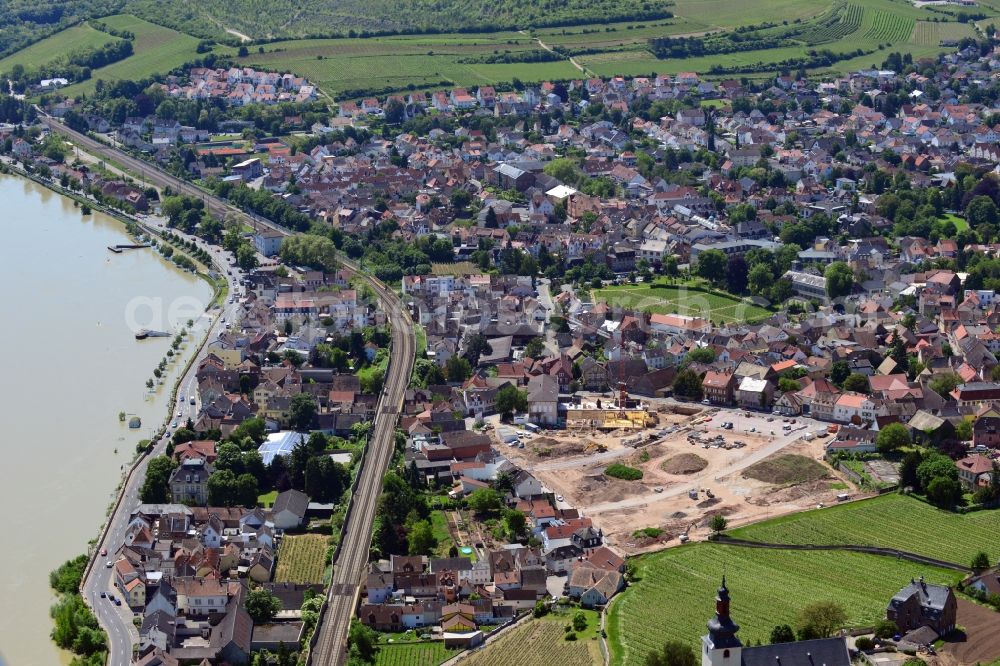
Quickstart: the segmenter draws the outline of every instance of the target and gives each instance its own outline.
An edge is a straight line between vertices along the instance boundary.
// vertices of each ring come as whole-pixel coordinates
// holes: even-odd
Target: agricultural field
[[[899,549],[962,565],[968,565],[977,552],[986,551],[992,559],[1000,556],[996,535],[1000,532],[1000,511],[983,511],[966,514],[954,514],[937,509],[918,500],[898,494],[890,494],[875,498],[791,515],[728,531],[732,537],[756,541],[797,544],[851,544]]]
[[[331,95],[346,91],[389,88],[396,89],[436,87],[442,85],[478,86],[520,78],[525,80],[564,79],[578,76],[580,71],[567,61],[524,63],[489,63],[480,60],[539,51],[540,47],[525,35],[517,33],[494,33],[485,35],[442,35],[393,37],[362,39],[325,39],[274,43],[264,47],[264,53],[251,53],[239,61],[248,66],[294,72],[307,78]]]
[[[116,15],[103,18],[102,22],[114,29],[130,31],[135,34],[134,54],[128,58],[93,71],[90,79],[66,88],[63,92],[69,96],[93,92],[98,78],[106,81],[121,80],[135,80],[149,77],[156,73],[164,74],[181,65],[198,57],[196,50],[199,39],[128,15]]]
[[[578,633],[575,641],[566,641],[564,627],[571,622],[575,609],[568,612],[555,612],[538,619],[531,619],[507,631],[485,649],[475,653],[462,662],[464,666],[551,666],[555,664],[562,666],[592,666],[603,663],[597,636],[600,624],[599,615],[593,611],[583,611],[588,622],[587,630]]]
[[[274,582],[311,583],[320,583],[324,582],[326,566],[326,554],[329,540],[326,536],[315,534],[285,536],[282,541],[277,554],[277,564]]]
[[[458,652],[445,648],[443,641],[428,641],[421,642],[390,644],[382,644],[376,656],[375,666],[436,666],[454,656]]]
[[[700,317],[715,322],[728,322],[757,321],[768,317],[770,313],[765,309],[743,301],[737,297],[691,289],[684,286],[653,284],[613,286],[592,291],[594,299],[625,308],[638,309],[661,314],[677,314]]]
[[[707,542],[673,548],[637,558],[637,580],[612,602],[607,626],[613,666],[640,666],[647,653],[669,639],[685,641],[698,651],[700,638],[705,632],[705,623],[714,613],[714,597],[724,571],[732,599],[732,617],[742,628],[739,634],[745,644],[759,640],[766,642],[773,627],[778,624],[794,624],[799,612],[809,601],[834,600],[843,605],[852,626],[870,625],[883,616],[888,599],[914,577],[925,576],[930,583],[955,584],[961,576],[958,572],[911,563],[893,558],[849,552],[811,551],[782,551],[719,545]]]
[[[966,37],[975,37],[975,31],[972,25],[967,23],[944,23],[925,21],[916,21],[911,41],[918,46],[936,47],[943,41],[958,41]]]
[[[33,69],[72,53],[99,48],[119,39],[96,29],[87,24],[80,24],[61,31],[5,58],[0,61],[0,72],[8,72],[16,65],[22,65],[27,70]]]

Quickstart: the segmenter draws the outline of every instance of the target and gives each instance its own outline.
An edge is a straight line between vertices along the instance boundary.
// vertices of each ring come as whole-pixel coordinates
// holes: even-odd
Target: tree
[[[990,567],[990,562],[988,554],[984,551],[980,551],[972,558],[971,567],[974,570],[982,570]]]
[[[847,620],[847,614],[843,607],[833,601],[819,601],[808,604],[799,614],[799,629],[800,637],[804,635],[825,638],[831,636],[834,632],[845,624]]]
[[[748,283],[748,267],[744,258],[739,255],[734,255],[729,257],[726,268],[726,280],[727,290],[734,294],[741,294],[746,291]]]
[[[356,617],[352,617],[348,638],[349,656],[350,661],[359,661],[363,663],[374,663],[376,654],[379,650],[378,642],[379,636],[374,630],[361,623]]]
[[[989,196],[981,195],[972,198],[966,208],[966,217],[970,227],[975,228],[981,225],[996,225],[1000,217],[996,203]]]
[[[386,122],[390,124],[400,124],[405,118],[405,108],[401,100],[390,98],[386,103],[384,110],[384,117]]]
[[[726,518],[721,514],[714,514],[709,522],[710,529],[715,533],[719,533],[726,529],[728,522]]]
[[[774,282],[774,276],[770,266],[764,263],[759,263],[754,265],[750,268],[747,281],[747,285],[750,293],[756,296],[763,296],[768,289],[770,289]]]
[[[895,622],[885,619],[881,619],[876,624],[874,628],[874,635],[879,638],[884,639],[891,638],[898,633],[898,628]]]
[[[702,383],[701,379],[697,373],[690,369],[686,368],[679,372],[676,376],[672,386],[674,395],[693,400],[701,400],[703,394]]]
[[[916,476],[920,487],[925,493],[929,493],[929,488],[933,480],[937,478],[943,478],[953,480],[957,483],[958,478],[958,474],[953,462],[948,456],[935,452],[931,452],[925,456],[923,460],[916,469]]]
[[[259,588],[250,591],[247,596],[245,603],[246,610],[256,624],[269,622],[281,609],[282,607],[281,601],[269,590],[263,588]]]
[[[786,624],[776,626],[771,630],[770,641],[771,644],[786,643],[795,642],[795,635],[791,627]]]
[[[523,535],[527,526],[527,521],[524,512],[512,509],[504,512],[504,522],[509,536],[513,539],[518,539]]]
[[[831,366],[830,376],[829,377],[831,382],[837,385],[842,385],[846,379],[850,376],[850,368],[846,361],[835,361]]]
[[[495,402],[496,408],[503,419],[508,419],[515,413],[524,413],[528,408],[527,392],[510,385],[506,385],[498,391]]]
[[[728,264],[727,256],[721,250],[711,249],[702,252],[698,254],[696,268],[696,274],[714,284],[720,284],[725,277]]]
[[[468,506],[477,514],[486,515],[495,513],[499,511],[502,505],[502,499],[499,493],[491,488],[480,488],[469,495],[466,501]]]
[[[952,372],[936,375],[928,384],[929,388],[942,396],[947,397],[958,385],[962,383],[962,379],[957,374]]]
[[[911,441],[909,431],[903,424],[897,423],[893,423],[884,427],[877,435],[876,442],[879,452],[885,455],[893,452],[904,446],[910,445]]]
[[[421,520],[412,524],[409,529],[407,538],[409,551],[409,555],[430,555],[433,549],[437,545],[437,541],[434,536],[430,522],[426,520]]]
[[[289,408],[289,427],[293,430],[301,432],[310,430],[315,423],[317,412],[317,404],[311,394],[303,392],[296,394],[291,398]]]
[[[690,645],[682,641],[670,640],[664,644],[663,650],[655,650],[647,654],[645,660],[645,666],[697,666],[697,661],[696,656]]]
[[[493,350],[489,342],[486,337],[480,334],[475,334],[468,339],[465,346],[465,350],[463,355],[473,367],[478,366],[480,357],[484,354],[491,354]]]
[[[144,503],[165,503],[169,501],[169,490],[168,485],[169,477],[176,465],[169,456],[158,456],[149,461],[143,483],[140,489],[140,500]]]
[[[870,391],[870,387],[868,377],[860,373],[851,373],[844,381],[842,387],[846,391],[868,394]]]
[[[448,381],[452,383],[462,383],[472,375],[472,369],[469,361],[461,356],[455,355],[449,357],[445,365],[445,375]]]
[[[850,267],[844,262],[832,262],[825,270],[824,275],[826,282],[826,292],[829,298],[835,299],[849,295],[853,289],[854,283],[854,274]]]
[[[545,352],[545,347],[543,338],[536,336],[529,340],[525,347],[523,355],[528,358],[535,359],[541,358]]]
[[[685,360],[692,362],[696,362],[705,364],[709,364],[715,361],[716,355],[715,351],[710,347],[699,347],[692,350],[686,355]]]
[[[581,611],[579,611],[573,615],[572,623],[573,629],[577,632],[583,632],[587,627],[587,622],[586,615]]]
[[[945,509],[951,509],[961,502],[962,494],[962,489],[958,480],[944,476],[937,476],[932,479],[926,488],[926,494],[929,501],[937,507]]]

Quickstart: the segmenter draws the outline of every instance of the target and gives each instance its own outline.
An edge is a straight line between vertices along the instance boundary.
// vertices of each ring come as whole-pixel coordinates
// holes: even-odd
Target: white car
[[[564,501],[564,500],[563,496],[559,495],[557,495],[556,498],[556,500],[560,502]]]
[[[112,561],[108,560],[107,562],[106,560],[106,568],[112,568],[114,565]]]

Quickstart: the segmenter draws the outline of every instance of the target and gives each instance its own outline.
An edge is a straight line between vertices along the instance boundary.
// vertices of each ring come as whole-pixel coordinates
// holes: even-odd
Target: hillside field
[[[851,626],[869,626],[884,616],[887,601],[913,577],[925,576],[930,583],[955,584],[962,574],[939,568],[919,565],[889,557],[846,552],[813,551],[783,551],[720,545],[707,542],[677,547],[636,558],[638,580],[615,598],[609,611],[607,631],[613,666],[641,666],[647,653],[669,639],[685,641],[698,651],[706,622],[714,615],[714,598],[724,571],[732,599],[732,618],[742,627],[739,634],[744,644],[759,640],[767,642],[772,628],[779,624],[794,624],[801,609],[811,601],[832,600],[844,606]]]
[[[20,65],[29,70],[45,65],[57,59],[75,52],[99,48],[119,39],[111,35],[100,31],[87,24],[80,24],[61,31],[0,60],[0,72],[9,72],[16,65]]]
[[[837,545],[848,544],[893,548],[967,566],[978,551],[987,551],[992,561],[1000,556],[1000,542],[996,539],[1000,529],[1000,511],[982,511],[965,514],[955,514],[937,509],[921,501],[898,494],[889,494],[884,496],[786,516],[731,530],[726,533],[735,538],[772,543]]]
[[[99,78],[105,81],[143,79],[157,73],[164,74],[177,67],[198,57],[196,50],[199,39],[128,15],[114,15],[100,20],[113,29],[130,31],[136,35],[133,55],[125,59],[94,70],[90,79],[68,87],[62,92],[69,96],[92,93]],[[50,39],[57,38],[63,33],[59,33]]]

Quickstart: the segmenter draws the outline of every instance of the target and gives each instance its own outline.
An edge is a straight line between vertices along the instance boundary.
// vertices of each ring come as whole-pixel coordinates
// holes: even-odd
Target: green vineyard
[[[909,39],[914,29],[915,20],[879,9],[868,8],[864,13],[864,37],[882,43],[895,44]]]
[[[799,40],[810,46],[834,42],[854,33],[861,27],[864,9],[861,5],[843,3],[837,6],[826,16],[819,19],[814,26],[801,34]]]

